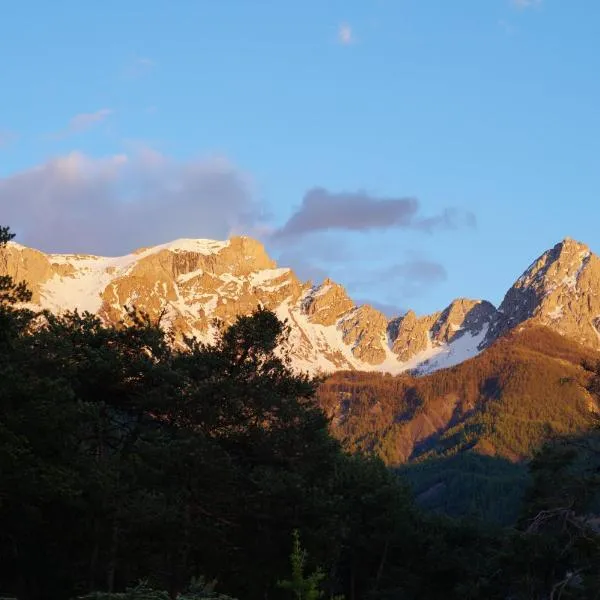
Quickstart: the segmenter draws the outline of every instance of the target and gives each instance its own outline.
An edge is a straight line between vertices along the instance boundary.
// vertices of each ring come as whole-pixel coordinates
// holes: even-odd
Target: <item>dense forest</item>
[[[528,463],[528,485],[514,526],[501,528],[424,511],[417,505],[405,480],[357,442],[345,447],[331,434],[336,419],[315,398],[321,381],[293,372],[286,357],[274,352],[286,335],[287,327],[266,309],[238,318],[210,347],[190,339],[185,350],[175,349],[159,326],[131,308],[127,322],[108,327],[91,314],[32,312],[26,308],[30,295],[25,285],[0,275],[0,596],[22,600],[123,600],[236,598],[240,600],[342,598],[433,600],[600,598],[600,543],[594,511],[597,501],[600,435],[594,425],[580,432],[557,430]],[[421,396],[403,392],[399,413],[421,410]],[[585,384],[589,394],[598,397],[600,376],[587,367]],[[570,401],[571,362],[565,361],[564,400]],[[12,238],[8,228],[0,229],[0,246]],[[406,386],[405,380],[390,378],[390,386]]]
[[[456,516],[467,516],[505,525],[515,523],[528,482],[527,462],[546,440],[559,436],[583,434],[589,427],[590,418],[598,409],[598,403],[589,390],[600,354],[546,328],[528,326],[509,333],[476,357],[452,368],[416,378],[408,374],[394,377],[377,373],[338,372],[322,383],[317,392],[317,401],[331,419],[331,430],[348,451],[374,453],[405,476],[422,505]]]

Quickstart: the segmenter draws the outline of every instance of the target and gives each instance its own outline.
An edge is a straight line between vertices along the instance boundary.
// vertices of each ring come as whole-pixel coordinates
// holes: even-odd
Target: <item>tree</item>
[[[298,600],[317,600],[324,596],[324,592],[318,589],[325,576],[319,568],[309,575],[305,575],[304,571],[306,566],[307,553],[302,547],[300,541],[300,535],[298,530],[294,530],[293,535],[293,549],[290,557],[291,569],[291,579],[279,581],[277,586],[283,589],[292,592],[294,597]],[[335,597],[340,600],[342,597]]]

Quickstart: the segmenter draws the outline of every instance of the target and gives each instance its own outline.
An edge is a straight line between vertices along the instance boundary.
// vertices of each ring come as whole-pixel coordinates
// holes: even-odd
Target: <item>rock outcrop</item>
[[[328,372],[340,369],[380,370],[395,373],[407,370],[419,374],[454,365],[475,355],[505,333],[527,321],[542,324],[591,348],[600,349],[600,259],[584,245],[567,238],[539,257],[511,287],[498,310],[487,301],[458,298],[443,310],[430,315],[418,316],[412,310],[391,320],[369,305],[356,306],[343,287],[328,278],[316,286],[300,281],[289,268],[281,268],[269,257],[262,244],[248,237],[234,237],[225,241],[203,240],[180,240],[154,247],[140,249],[121,257],[102,257],[86,255],[50,255],[11,242],[0,254],[0,274],[7,273],[17,280],[26,280],[33,294],[32,305],[55,311],[77,310],[95,313],[107,322],[114,323],[127,318],[127,307],[136,307],[172,331],[176,342],[186,336],[195,336],[204,341],[214,340],[216,319],[226,324],[232,323],[238,315],[249,313],[259,305],[275,311],[281,319],[287,319],[291,329],[289,348],[297,369]]]
[[[498,312],[498,316],[489,333],[487,343],[524,322],[529,321],[548,326],[554,330],[591,348],[600,349],[600,258],[591,252],[588,246],[567,237],[536,259],[507,292]]]

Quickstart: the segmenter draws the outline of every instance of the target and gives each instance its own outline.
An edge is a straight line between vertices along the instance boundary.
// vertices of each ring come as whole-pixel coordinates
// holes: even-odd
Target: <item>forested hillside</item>
[[[130,310],[127,322],[107,327],[91,314],[36,314],[20,307],[29,297],[28,290],[5,275],[0,286],[0,594],[22,600],[137,600],[221,598],[220,593],[243,600],[329,597],[420,600],[549,598],[559,590],[563,598],[594,598],[599,585],[600,541],[590,517],[597,488],[598,436],[557,437],[532,463],[530,488],[520,509],[520,520],[514,529],[487,529],[476,523],[435,516],[418,508],[404,482],[376,458],[345,452],[329,432],[329,421],[314,397],[319,381],[295,373],[274,350],[286,334],[286,326],[271,312],[261,309],[223,329],[217,344],[208,346],[190,340],[187,349],[174,350],[157,324]],[[598,396],[598,380],[592,371],[573,366],[566,347],[555,352],[556,365],[564,364],[565,387],[587,384],[591,399]],[[418,393],[410,392],[404,405],[407,416],[417,414],[424,405]],[[580,415],[577,402],[567,414]],[[3,229],[0,234],[5,241],[11,234]]]
[[[598,411],[597,399],[587,390],[600,355],[544,327],[523,326],[500,339],[480,355],[457,366],[422,377],[400,376],[394,377],[372,373],[340,372],[325,381],[318,389],[318,402],[332,419],[332,430],[348,450],[375,453],[391,467],[401,467],[413,483],[415,492],[427,506],[439,507],[452,514],[476,515],[506,524],[514,519],[526,480],[526,461],[547,440],[559,435],[582,433],[588,429],[590,416]]]

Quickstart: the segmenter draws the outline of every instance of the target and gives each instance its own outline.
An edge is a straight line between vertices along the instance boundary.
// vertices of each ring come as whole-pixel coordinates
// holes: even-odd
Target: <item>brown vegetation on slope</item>
[[[527,457],[548,435],[575,432],[585,427],[590,413],[597,410],[595,401],[585,388],[590,378],[589,366],[600,360],[600,355],[546,328],[538,326],[522,326],[503,337],[478,356],[457,366],[422,377],[385,375],[361,372],[338,372],[321,385],[318,396],[321,405],[332,419],[332,430],[350,450],[365,450],[377,453],[392,466],[434,455],[451,455],[462,450],[472,449],[478,453],[517,460]]]

